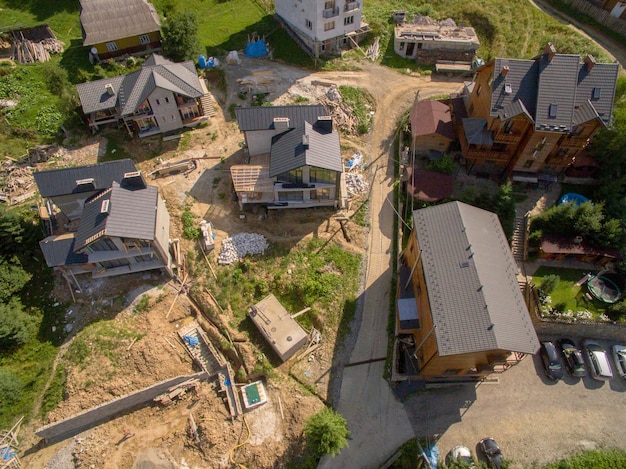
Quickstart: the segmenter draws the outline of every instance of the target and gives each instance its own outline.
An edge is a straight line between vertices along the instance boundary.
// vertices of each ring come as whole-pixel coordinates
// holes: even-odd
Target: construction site
[[[337,334],[343,303],[359,288],[356,283],[329,303],[279,302],[291,280],[309,268],[312,275],[341,279],[343,266],[332,261],[295,261],[313,246],[337,246],[356,260],[354,282],[358,282],[358,265],[366,247],[367,226],[351,220],[363,208],[369,187],[363,154],[365,142],[356,135],[356,122],[331,81],[298,81],[300,70],[279,66],[267,73],[267,63],[260,61],[231,69],[228,91],[245,86],[240,77],[263,76],[259,86],[271,91],[267,99],[289,104],[301,96],[327,103],[347,139],[342,150],[350,202],[349,207],[338,213],[334,209],[294,210],[268,214],[241,212],[232,195],[229,167],[245,160],[237,125],[220,112],[203,128],[187,133],[181,150],[181,138],[158,142],[159,137],[124,142],[122,151],[130,153],[149,183],[158,186],[170,213],[174,277],[169,279],[158,271],[98,279],[82,274],[74,281],[57,276],[54,297],[69,310],[57,327],[66,331],[69,337],[56,362],[66,370],[64,398],[43,420],[30,419],[12,445],[21,456],[15,467],[55,468],[118,467],[275,467],[298,461],[306,451],[303,428],[307,418],[323,408],[330,398],[333,363],[342,358]],[[5,164],[1,182],[4,203],[15,204],[32,199],[36,192],[32,171],[78,164],[94,164],[106,155],[107,132],[70,149],[59,146],[32,149],[23,160]],[[188,212],[200,234],[198,241],[184,237],[183,214]],[[235,94],[211,90],[220,107],[237,98]],[[233,280],[243,282],[239,292],[230,285]],[[160,148],[159,158],[150,158],[155,147]],[[255,287],[247,294],[246,285]]]

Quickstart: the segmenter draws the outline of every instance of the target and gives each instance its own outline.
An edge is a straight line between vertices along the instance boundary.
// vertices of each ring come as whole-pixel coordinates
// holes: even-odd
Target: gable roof
[[[543,54],[539,60],[537,100],[535,115],[535,129],[562,132],[570,132],[572,128],[572,122],[580,57],[577,55],[555,54],[551,60],[547,59],[547,54]]]
[[[343,172],[343,166],[340,147],[339,135],[335,130],[325,131],[316,126],[312,125],[307,121],[296,128],[275,136],[272,139],[269,176],[273,177],[306,165],[339,172]],[[303,143],[308,138],[308,146]]]
[[[85,205],[76,236],[75,251],[79,250],[104,236],[120,237],[145,240],[153,240],[155,236],[156,216],[158,196],[158,189],[154,186],[148,186],[139,188],[120,186],[118,182],[113,182],[111,188],[96,195],[88,200]]]
[[[274,128],[274,118],[289,118],[289,128],[295,128],[303,124],[304,122],[315,123],[318,117],[329,115],[322,105],[292,105],[290,106],[267,106],[240,108],[235,108],[235,112],[240,131],[267,130]]]
[[[42,251],[48,267],[53,267],[65,265],[80,264],[88,263],[88,257],[86,254],[74,253],[75,237],[74,233],[67,233],[57,236],[49,236],[39,242]]]
[[[133,162],[129,159],[125,159],[115,161],[44,171],[38,171],[33,174],[41,196],[45,198],[82,192],[97,191],[109,188],[114,181],[121,181],[125,173],[133,172],[137,170]],[[91,185],[85,184],[81,186],[77,186],[77,181],[90,179],[93,178],[93,182]]]
[[[516,278],[517,268],[510,249],[496,214],[459,202],[452,202],[413,211],[414,231],[420,250],[439,354],[443,356],[499,349],[525,353],[535,353],[540,346]]]
[[[154,53],[143,65],[141,69],[127,75],[97,80],[90,82],[78,84],[77,89],[83,111],[86,114],[119,106],[121,115],[133,114],[156,88],[165,89],[177,94],[193,98],[200,98],[204,92],[192,61],[177,63],[172,62]],[[107,87],[110,83],[113,94],[107,93]]]
[[[593,58],[589,56],[581,63],[579,55],[563,54],[553,54],[551,61],[545,52],[532,60],[501,58],[496,58],[493,64],[494,77],[492,82],[490,115],[505,120],[524,112],[534,124],[535,130],[562,132],[571,132],[573,126],[598,118],[605,126],[610,125],[619,68],[618,63],[608,64],[597,64]]]
[[[436,100],[431,99],[418,101],[412,108],[410,113],[411,131],[413,137],[429,135],[436,133],[452,140],[455,138],[455,133],[449,106]]]
[[[160,30],[160,19],[153,5],[145,0],[80,0],[80,19],[84,46],[113,41],[124,38],[136,36]]]

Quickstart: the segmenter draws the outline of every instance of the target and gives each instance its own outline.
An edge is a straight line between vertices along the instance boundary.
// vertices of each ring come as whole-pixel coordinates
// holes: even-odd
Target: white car
[[[446,464],[450,466],[453,462],[457,462],[462,463],[463,467],[474,468],[475,464],[471,452],[467,447],[461,446],[455,446],[448,454],[446,460]]]
[[[586,356],[589,363],[589,368],[592,378],[602,381],[606,380],[610,380],[613,376],[607,353],[604,350],[598,343],[592,340],[585,340],[583,344]]]
[[[626,378],[626,345],[613,345],[612,350],[613,357],[615,365],[618,375],[622,377],[622,378]]]

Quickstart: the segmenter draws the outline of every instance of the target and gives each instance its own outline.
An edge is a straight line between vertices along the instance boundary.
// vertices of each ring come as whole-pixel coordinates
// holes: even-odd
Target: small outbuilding
[[[412,142],[412,149],[415,154],[426,155],[431,151],[444,152],[448,150],[451,144],[456,138],[451,112],[449,105],[436,100],[418,100],[413,106],[410,112],[410,119]]]
[[[255,325],[281,359],[282,361],[286,361],[298,351],[301,347],[307,343],[308,337],[307,333],[289,313],[273,294],[270,294],[258,303],[250,307],[249,315]]]

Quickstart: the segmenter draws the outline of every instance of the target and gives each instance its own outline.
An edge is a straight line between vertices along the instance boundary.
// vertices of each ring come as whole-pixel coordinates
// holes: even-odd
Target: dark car
[[[587,372],[582,353],[571,339],[560,339],[559,344],[565,360],[565,364],[568,371],[573,377],[583,377],[587,375]]]
[[[563,371],[555,345],[551,342],[547,341],[541,343],[540,355],[546,372],[547,377],[553,380],[560,380],[563,376]]]
[[[500,469],[502,465],[503,457],[501,451],[499,447],[493,438],[489,437],[482,439],[479,443],[479,447],[481,451],[493,468]]]

